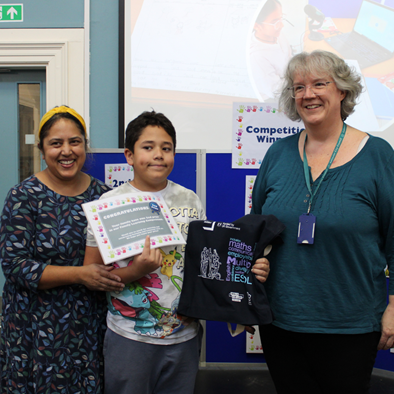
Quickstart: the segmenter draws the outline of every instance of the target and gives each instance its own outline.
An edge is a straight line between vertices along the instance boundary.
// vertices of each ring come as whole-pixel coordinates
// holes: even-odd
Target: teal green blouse
[[[311,213],[316,216],[315,241],[313,245],[297,245],[297,236],[299,216],[307,211],[310,196],[306,185],[302,162],[298,149],[299,134],[276,141],[266,154],[258,174],[253,191],[252,213],[273,214],[285,224],[286,228],[282,235],[284,243],[269,254],[271,269],[266,285],[268,296],[275,318],[274,324],[284,329],[299,332],[352,334],[380,331],[380,321],[387,302],[387,289],[384,271],[386,264],[393,267],[394,249],[394,152],[390,145],[382,139],[371,136],[361,151],[345,165],[329,170],[313,201]],[[389,284],[390,294],[394,294],[394,274]],[[320,182],[318,177],[313,186]]]

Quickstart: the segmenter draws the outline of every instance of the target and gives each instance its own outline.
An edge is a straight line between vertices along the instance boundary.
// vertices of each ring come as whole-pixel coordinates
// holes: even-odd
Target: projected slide
[[[388,52],[393,53],[394,49],[394,10],[390,10],[385,7],[383,7],[376,3],[363,2],[355,23],[354,30],[358,33],[368,38],[379,46],[386,48]]]
[[[132,85],[134,87],[204,93],[233,96],[245,98],[256,98],[247,64],[248,60],[247,54],[250,50],[247,46],[257,13],[261,9],[262,0],[208,1],[166,1],[145,0],[132,35],[131,45]],[[298,29],[289,24],[282,35],[287,36],[286,42],[288,51],[287,56],[282,60],[285,64],[290,57],[291,51],[288,41],[292,37],[301,35],[304,31],[305,18],[302,6],[308,3],[304,0],[296,2],[298,6],[294,8],[294,2],[290,2],[287,8],[295,24],[298,16]],[[298,39],[293,42],[296,47],[301,48],[301,43]],[[278,53],[272,52],[272,58],[276,57]]]
[[[250,17],[259,1],[243,2],[246,6],[239,7],[235,4],[224,5],[219,2],[202,2],[188,1],[180,2],[160,1],[145,1],[132,36],[131,48],[132,78],[132,86],[136,87],[216,94],[244,97],[253,97],[253,91],[250,84],[243,50],[245,45]],[[233,49],[241,48],[239,54]]]
[[[394,10],[388,6],[391,0],[382,5],[379,1],[361,0],[348,0],[345,8],[342,1],[305,0],[181,0],[126,0],[125,65],[127,74],[125,78],[126,123],[144,110],[154,109],[164,113],[174,122],[179,134],[179,147],[183,149],[231,149],[231,119],[232,103],[241,101],[254,102],[276,103],[285,66],[290,58],[303,50],[310,51],[317,49],[329,50],[342,57],[363,76],[364,92],[354,114],[348,120],[349,124],[364,131],[374,133],[390,141],[390,135],[394,130]],[[352,51],[347,47],[355,36],[359,48]]]

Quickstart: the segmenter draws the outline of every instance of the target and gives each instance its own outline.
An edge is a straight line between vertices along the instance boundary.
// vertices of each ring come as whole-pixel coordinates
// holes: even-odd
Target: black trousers
[[[380,332],[373,332],[365,334],[330,334],[298,333],[285,330],[272,325],[259,326],[262,345],[267,364],[278,394],[368,394],[371,375],[377,352],[377,347],[380,337]]]

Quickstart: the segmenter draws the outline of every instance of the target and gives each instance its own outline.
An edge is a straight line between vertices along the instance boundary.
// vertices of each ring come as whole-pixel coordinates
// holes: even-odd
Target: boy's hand
[[[251,271],[255,274],[257,279],[262,283],[266,281],[269,274],[270,269],[270,265],[269,261],[265,258],[259,258],[261,259],[257,259]]]
[[[150,238],[148,235],[145,240],[145,244],[144,247],[143,252],[139,255],[134,256],[132,265],[136,271],[137,276],[141,277],[150,273],[154,271],[162,265],[162,256],[159,248],[151,249],[150,246]]]

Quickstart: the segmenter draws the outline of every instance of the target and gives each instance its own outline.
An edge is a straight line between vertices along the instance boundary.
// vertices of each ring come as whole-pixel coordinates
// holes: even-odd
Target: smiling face
[[[173,169],[175,152],[173,142],[171,137],[162,127],[148,125],[144,130],[134,145],[134,152],[125,148],[125,154],[127,161],[134,169],[134,178],[131,184],[141,191],[159,191],[165,188],[167,184],[167,178]]]
[[[265,20],[259,23],[256,22],[254,26],[255,33],[255,37],[260,40],[264,42],[270,42],[275,43],[280,34],[283,27],[284,27],[282,19],[283,15],[282,11],[282,7],[278,4],[277,4],[274,11],[268,15]]]
[[[50,178],[65,181],[71,181],[76,179],[81,174],[81,170],[85,162],[86,154],[85,139],[80,130],[77,126],[74,121],[64,118],[60,118],[51,127],[42,142],[41,149],[42,154],[47,166],[46,173]]]
[[[293,80],[293,85],[301,85],[308,86],[303,97],[295,99],[296,107],[298,113],[306,126],[309,126],[325,124],[331,125],[337,123],[342,123],[341,114],[341,103],[345,96],[345,92],[339,90],[331,77],[306,75],[296,74]],[[310,85],[320,82],[329,82],[327,81],[334,82],[327,85],[327,87],[323,94],[316,96],[310,88]]]

